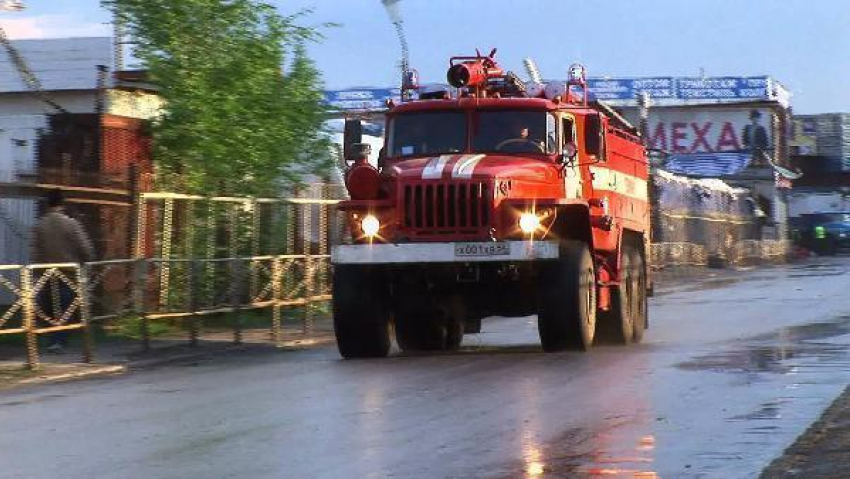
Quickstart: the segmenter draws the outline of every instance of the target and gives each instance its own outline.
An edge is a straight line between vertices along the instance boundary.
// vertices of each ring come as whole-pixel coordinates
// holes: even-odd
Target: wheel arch
[[[594,250],[593,238],[589,207],[585,204],[567,204],[559,207],[556,220],[552,227],[552,232],[559,240],[577,240],[585,242],[592,253]]]
[[[647,276],[649,275],[648,248],[648,244],[646,240],[646,233],[640,231],[623,228],[621,232],[617,252],[617,268],[619,268],[622,262],[622,255],[626,245],[631,244],[637,249],[641,257],[644,269]]]

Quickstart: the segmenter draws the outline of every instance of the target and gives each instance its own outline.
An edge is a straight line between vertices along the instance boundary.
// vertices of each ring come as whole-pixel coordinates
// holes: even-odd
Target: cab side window
[[[576,142],[575,135],[574,126],[574,122],[569,118],[564,118],[562,121],[562,139],[562,147],[568,144]]]

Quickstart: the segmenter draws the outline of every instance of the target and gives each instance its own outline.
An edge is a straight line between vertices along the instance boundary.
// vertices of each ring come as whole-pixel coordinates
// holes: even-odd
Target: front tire
[[[384,357],[388,355],[391,346],[388,315],[386,304],[387,293],[385,289],[386,281],[382,270],[375,267],[365,266],[339,265],[335,267],[333,282],[333,309],[334,329],[339,352],[345,359]]]
[[[538,327],[542,346],[545,352],[554,352],[569,349],[585,351],[592,346],[596,328],[596,314],[597,306],[595,268],[590,252],[586,243],[574,240],[565,240],[561,246],[561,258],[555,262],[545,265],[538,276]]]

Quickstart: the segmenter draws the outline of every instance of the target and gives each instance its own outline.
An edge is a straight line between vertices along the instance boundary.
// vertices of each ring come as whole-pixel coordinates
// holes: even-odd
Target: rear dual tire
[[[632,343],[639,343],[642,339],[646,328],[647,296],[647,288],[645,264],[637,242],[626,242],[623,247],[620,267],[621,275],[619,285],[611,288],[611,307],[609,311],[600,314],[597,342],[626,345]]]
[[[648,283],[646,263],[640,249],[636,248],[632,251],[635,268],[635,295],[633,299],[633,309],[635,316],[633,323],[634,330],[633,331],[632,342],[636,343],[640,343],[644,336],[645,331],[648,327]]]

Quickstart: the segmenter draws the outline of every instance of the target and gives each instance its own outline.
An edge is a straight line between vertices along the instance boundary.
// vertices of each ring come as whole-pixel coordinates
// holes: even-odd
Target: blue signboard
[[[696,78],[682,77],[678,78],[670,77],[644,78],[616,78],[610,79],[592,78],[587,81],[592,96],[600,100],[634,100],[640,92],[647,92],[652,99],[693,100],[767,100],[772,98],[769,86],[769,77],[722,77]]]
[[[772,83],[769,77],[765,76],[751,77],[652,77],[630,78],[588,78],[590,98],[605,101],[635,101],[639,93],[647,92],[652,100],[663,100],[689,102],[781,100],[781,86]],[[383,110],[388,99],[399,102],[399,88],[377,88],[365,87],[340,90],[330,90],[325,92],[325,101],[332,107],[342,110]]]
[[[599,100],[634,100],[639,92],[648,92],[653,99],[676,99],[676,79],[671,77],[660,77],[656,78],[630,78],[606,79],[592,78],[587,80],[591,96]]]
[[[712,99],[723,100],[734,99],[749,100],[770,99],[770,94],[768,77],[715,77],[711,78],[677,78],[678,98],[685,100],[691,100]]]
[[[324,92],[326,103],[330,106],[342,110],[379,110],[385,108],[386,102],[389,98],[399,103],[400,97],[400,92],[398,88],[375,88],[365,87],[340,90],[330,90]]]

